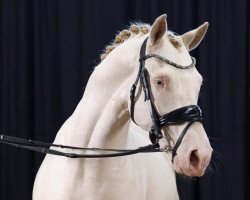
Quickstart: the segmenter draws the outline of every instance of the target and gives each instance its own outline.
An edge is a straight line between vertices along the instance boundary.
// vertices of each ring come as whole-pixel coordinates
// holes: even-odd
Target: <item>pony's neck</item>
[[[99,141],[93,138],[108,137],[109,133],[115,132],[119,130],[127,131],[127,123],[129,119],[128,107],[127,103],[130,84],[132,83],[134,78],[132,74],[135,70],[135,61],[138,57],[141,41],[136,40],[129,44],[126,42],[112,51],[108,57],[96,67],[89,80],[84,93],[83,97],[72,116],[68,120],[62,128],[62,133],[68,130],[71,132],[66,134],[66,139],[64,136],[64,142],[85,147],[89,145],[90,141]],[[58,139],[60,139],[60,134],[58,134]],[[66,123],[70,124],[68,128]]]
[[[104,148],[105,147],[120,148],[126,146],[127,136],[129,125],[129,120],[130,116],[128,111],[127,100],[128,97],[126,91],[127,88],[124,83],[115,94],[111,98],[107,103],[105,107],[94,128],[89,145],[92,147],[96,146]]]

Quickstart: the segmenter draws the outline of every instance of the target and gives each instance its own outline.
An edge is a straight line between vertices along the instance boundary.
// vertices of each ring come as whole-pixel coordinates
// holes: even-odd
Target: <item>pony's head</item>
[[[151,96],[156,110],[159,115],[163,115],[181,107],[191,105],[196,105],[198,101],[199,93],[202,82],[202,77],[195,67],[188,69],[180,69],[172,66],[161,60],[154,58],[150,58],[145,61],[145,65],[148,71],[149,77]],[[167,30],[167,26],[166,15],[162,15],[156,19],[150,30],[147,43],[146,54],[157,54],[180,65],[189,65],[192,61],[189,53],[192,49],[196,48],[206,33],[208,26],[207,22],[197,28],[182,35],[178,36]],[[177,151],[173,161],[176,172],[190,176],[202,176],[210,161],[212,150],[207,136],[202,124],[199,122],[195,122],[188,130],[181,143]],[[144,101],[144,97],[141,86],[137,93],[136,99],[135,116],[136,123],[146,131],[150,130],[152,123],[149,112],[148,105]],[[185,123],[163,127],[163,135],[169,140],[162,139],[159,141],[162,148],[168,145],[171,138],[170,144],[174,145],[179,137],[181,133],[188,123],[186,121]],[[134,74],[138,72],[138,67],[136,67]]]

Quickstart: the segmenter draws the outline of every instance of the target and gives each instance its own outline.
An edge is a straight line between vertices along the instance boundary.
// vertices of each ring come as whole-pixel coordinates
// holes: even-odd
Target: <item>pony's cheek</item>
[[[164,84],[164,86],[162,87],[156,87],[155,91],[154,93],[155,97],[159,98],[159,100],[165,99],[166,97],[170,92],[170,88],[169,84]]]
[[[167,85],[166,83],[162,89],[162,92],[165,92],[163,93],[168,92],[170,91],[170,87],[168,82]]]

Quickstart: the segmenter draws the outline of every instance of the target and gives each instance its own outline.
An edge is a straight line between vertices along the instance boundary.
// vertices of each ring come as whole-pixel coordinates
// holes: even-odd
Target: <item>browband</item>
[[[145,57],[141,57],[139,61],[154,57],[164,62],[165,62],[170,65],[180,69],[189,69],[195,66],[196,64],[196,59],[193,57],[191,57],[192,62],[191,64],[186,66],[180,65],[163,57],[157,54],[149,54],[147,55],[143,56]]]

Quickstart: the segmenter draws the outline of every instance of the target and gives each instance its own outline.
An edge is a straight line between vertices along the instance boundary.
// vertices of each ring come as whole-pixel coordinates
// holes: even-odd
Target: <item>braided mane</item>
[[[150,25],[141,23],[131,23],[131,25],[127,28],[129,29],[125,29],[119,32],[118,33],[115,38],[113,42],[112,42],[108,45],[106,47],[103,52],[100,56],[101,57],[101,61],[105,59],[108,54],[114,49],[125,41],[134,36],[140,34],[138,33],[146,34],[150,31],[151,27]]]
[[[139,34],[146,34],[151,31],[151,27],[149,24],[141,23],[131,23],[127,30],[125,29],[119,32],[118,33],[115,38],[113,42],[112,42],[108,45],[106,47],[103,51],[104,52],[100,55],[101,61],[103,61],[111,51],[124,42],[130,38],[135,36]],[[175,37],[176,34],[175,33],[171,31],[167,31],[167,35],[170,41],[174,46],[178,48],[179,47],[182,45]]]

